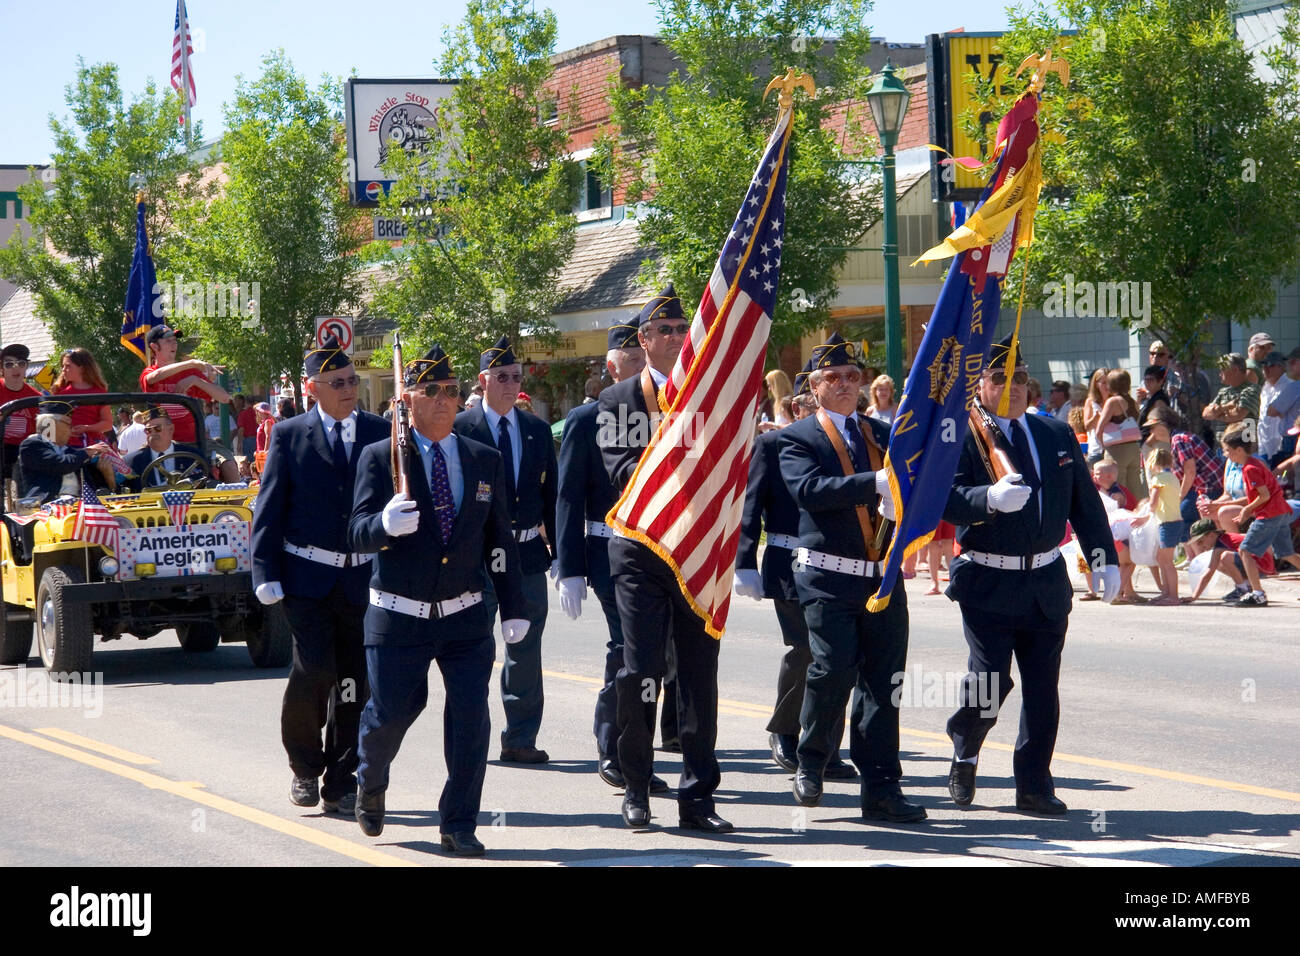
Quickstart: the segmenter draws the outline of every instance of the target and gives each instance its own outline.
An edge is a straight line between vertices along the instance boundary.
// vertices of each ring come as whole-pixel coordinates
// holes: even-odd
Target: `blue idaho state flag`
[[[123,322],[120,335],[120,342],[143,361],[148,362],[145,337],[155,321],[154,306],[159,294],[155,292],[157,281],[145,225],[145,205],[143,201],[137,201],[137,240],[125,300]]]

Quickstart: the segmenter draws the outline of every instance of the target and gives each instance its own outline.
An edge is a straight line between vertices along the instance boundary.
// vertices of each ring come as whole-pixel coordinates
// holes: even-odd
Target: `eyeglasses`
[[[862,380],[862,376],[860,372],[856,370],[842,373],[837,371],[824,371],[821,380],[826,383],[832,386],[838,385],[842,381],[851,385],[858,385]]]
[[[3,369],[26,368],[27,363],[16,361],[3,361]]]
[[[997,370],[989,373],[989,378],[993,385],[998,386],[1004,386],[1006,382],[1005,370]],[[1024,370],[1018,370],[1014,372],[1012,380],[1013,384],[1023,386],[1028,384],[1029,378],[1028,372]]]
[[[523,376],[521,372],[514,373],[498,372],[494,377],[496,382],[501,384],[512,383],[521,383]]]
[[[430,398],[434,398],[440,395],[453,400],[459,398],[459,385],[456,383],[429,383],[422,386],[424,395]]]
[[[317,385],[325,385],[336,391],[340,390],[346,387],[357,387],[361,381],[360,377],[356,375],[338,378],[327,381],[323,381],[319,379],[312,379]]]

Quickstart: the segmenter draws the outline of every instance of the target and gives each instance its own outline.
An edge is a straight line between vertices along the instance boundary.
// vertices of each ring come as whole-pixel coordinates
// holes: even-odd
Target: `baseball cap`
[[[1281,352],[1274,349],[1266,355],[1261,364],[1264,366],[1275,365],[1281,366],[1286,364],[1286,359]]]
[[[1264,332],[1260,332],[1251,336],[1247,346],[1251,348],[1267,344],[1271,345],[1275,344],[1270,334]]]
[[[1190,538],[1195,538],[1207,533],[1217,530],[1214,523],[1210,518],[1200,518],[1192,523],[1188,532]]]

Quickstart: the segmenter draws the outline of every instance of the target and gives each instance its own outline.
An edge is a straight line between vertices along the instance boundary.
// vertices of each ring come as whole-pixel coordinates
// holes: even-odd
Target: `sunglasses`
[[[147,434],[161,433],[165,429],[166,425],[149,425],[144,429]]]
[[[824,371],[822,377],[822,381],[832,386],[838,385],[842,381],[848,384],[853,385],[859,384],[862,380],[862,376],[860,372],[855,369],[846,373],[835,371]]]
[[[495,381],[501,384],[511,383],[521,383],[523,376],[521,372],[511,373],[500,372],[495,374]]]
[[[356,375],[346,377],[342,377],[326,381],[318,379],[312,380],[319,385],[325,385],[336,391],[340,390],[346,387],[356,387],[360,384],[361,378]]]
[[[689,332],[689,324],[682,323],[675,325],[660,325],[653,327],[660,335],[665,337],[676,336],[686,336]]]
[[[1006,377],[1005,372],[1001,370],[989,372],[989,378],[993,385],[998,386],[1004,386],[1006,383]],[[1019,370],[1014,372],[1012,380],[1013,384],[1022,386],[1027,385],[1029,378],[1028,372],[1023,370]]]
[[[1148,355],[1155,357],[1164,357],[1170,354],[1166,351],[1162,350],[1150,350]]]
[[[27,363],[16,361],[3,361],[3,369],[26,368]]]
[[[434,398],[440,395],[453,400],[459,398],[459,385],[456,383],[429,383],[422,386],[423,392],[426,397]]]

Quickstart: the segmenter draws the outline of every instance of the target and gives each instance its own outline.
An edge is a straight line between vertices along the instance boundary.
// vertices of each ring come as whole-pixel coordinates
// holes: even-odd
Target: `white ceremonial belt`
[[[798,547],[798,537],[794,535],[780,534],[774,534],[768,533],[766,540],[767,546],[782,548],[793,551]]]
[[[843,557],[811,550],[803,547],[793,548],[795,570],[809,566],[840,573],[863,577],[875,577],[881,575],[882,563]]]
[[[369,588],[369,604],[380,608],[424,619],[432,617],[443,618],[483,602],[483,592],[466,592],[456,597],[435,603],[419,601],[373,588]]]
[[[610,526],[603,522],[587,520],[586,523],[586,535],[603,538],[612,538],[614,534],[613,530]]]
[[[367,563],[373,559],[374,555],[369,553],[341,553],[314,546],[301,547],[285,541],[283,547],[284,551],[305,559],[339,568],[347,567],[350,557],[352,566],[357,566]]]
[[[1051,551],[1035,554],[1030,557],[996,554],[969,550],[963,550],[960,556],[965,557],[980,565],[992,568],[1006,570],[1025,570],[1027,562],[1031,569],[1039,569],[1053,563],[1060,555],[1060,547],[1054,547]]]
[[[527,529],[514,531],[513,534],[517,541],[521,543],[533,540],[541,534],[542,530],[541,525]]]

